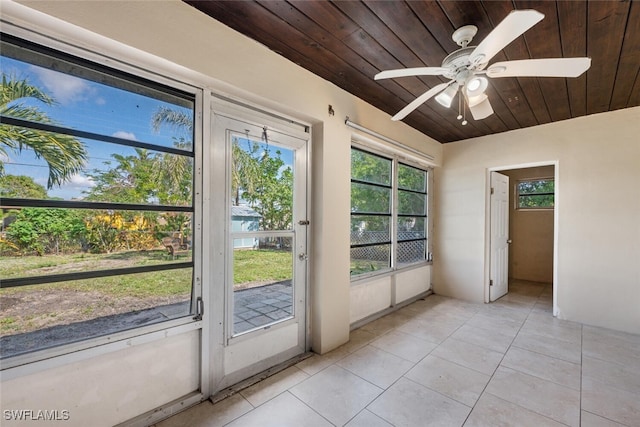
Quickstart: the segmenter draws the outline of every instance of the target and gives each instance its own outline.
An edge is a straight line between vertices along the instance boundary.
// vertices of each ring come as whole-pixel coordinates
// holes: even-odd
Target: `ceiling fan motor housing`
[[[451,70],[449,73],[445,74],[446,77],[453,79],[457,79],[457,76],[460,71],[468,70],[471,65],[471,63],[469,59],[470,55],[474,50],[476,46],[469,46],[457,50],[445,57],[442,63],[442,67]]]

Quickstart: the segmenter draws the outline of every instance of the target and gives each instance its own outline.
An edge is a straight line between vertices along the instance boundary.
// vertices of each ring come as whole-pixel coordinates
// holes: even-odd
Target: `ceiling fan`
[[[374,80],[412,76],[441,75],[452,80],[437,85],[424,93],[391,118],[395,121],[401,120],[423,103],[435,96],[436,101],[448,109],[456,95],[460,92],[459,109],[464,108],[463,103],[467,106],[475,120],[481,120],[494,113],[485,91],[488,85],[487,77],[493,78],[510,77],[578,77],[591,66],[591,57],[530,59],[497,62],[485,69],[492,58],[507,45],[544,18],[544,14],[534,10],[514,10],[496,26],[478,46],[468,46],[478,30],[475,25],[467,25],[457,29],[451,37],[461,48],[445,57],[441,67],[423,67],[389,70],[375,74]],[[463,115],[459,112],[458,119],[462,121]],[[461,123],[467,125],[466,118]]]

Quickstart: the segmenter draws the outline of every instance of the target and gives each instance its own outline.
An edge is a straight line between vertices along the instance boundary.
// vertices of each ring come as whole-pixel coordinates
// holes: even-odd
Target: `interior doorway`
[[[500,210],[495,207],[500,202],[491,194],[492,176],[496,172],[508,178],[508,234],[503,240],[508,242],[508,259],[505,270],[510,283],[535,283],[546,284],[553,288],[553,315],[557,314],[556,296],[557,292],[557,263],[558,167],[557,161],[544,163],[507,166],[488,170],[487,185],[486,258],[486,275],[485,302],[494,301],[499,292],[492,290],[496,285],[496,268],[501,265],[498,262],[502,257],[496,249],[501,238],[494,228],[500,223],[498,215]]]

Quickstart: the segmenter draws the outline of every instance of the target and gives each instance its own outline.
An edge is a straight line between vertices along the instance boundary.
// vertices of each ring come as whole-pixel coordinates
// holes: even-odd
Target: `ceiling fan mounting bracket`
[[[463,48],[467,47],[473,38],[477,33],[478,29],[475,25],[466,25],[456,30],[452,35],[452,40],[457,44]]]

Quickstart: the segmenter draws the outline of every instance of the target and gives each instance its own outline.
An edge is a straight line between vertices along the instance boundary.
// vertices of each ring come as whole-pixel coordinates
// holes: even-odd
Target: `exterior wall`
[[[528,210],[522,210],[516,209],[517,203],[515,199],[517,181],[522,180],[554,176],[554,166],[545,166],[534,168],[526,168],[499,172],[510,177],[510,198],[509,225],[511,244],[509,248],[509,278],[523,280],[546,283],[553,283],[554,209]]]
[[[557,251],[554,281],[557,315],[561,318],[640,334],[640,266],[637,261],[640,257],[640,193],[637,186],[640,181],[640,108],[636,107],[444,145],[445,167],[436,170],[435,234],[434,292],[478,302],[484,301],[484,293],[488,279],[486,235],[488,173],[489,169],[507,169],[526,164],[556,162]]]

